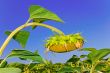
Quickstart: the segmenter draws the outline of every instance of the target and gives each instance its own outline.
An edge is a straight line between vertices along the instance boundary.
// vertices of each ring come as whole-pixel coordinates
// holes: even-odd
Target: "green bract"
[[[52,36],[47,40],[46,41],[45,47],[49,49],[50,51],[57,52],[65,52],[74,50],[82,47],[84,42],[84,38],[79,34],[81,33],[76,33],[76,34],[62,35],[58,35]]]

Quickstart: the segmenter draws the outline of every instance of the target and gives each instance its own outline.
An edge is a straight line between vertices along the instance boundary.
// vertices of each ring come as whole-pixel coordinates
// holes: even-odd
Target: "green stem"
[[[50,73],[50,69],[47,69],[47,72]]]
[[[93,73],[94,71],[94,66],[93,64],[90,70],[90,73]]]
[[[27,24],[31,21],[30,17],[26,22],[25,24]]]
[[[7,55],[0,64],[0,67],[2,67],[2,65],[6,60],[10,54]],[[31,19],[29,18],[25,24],[29,23]],[[2,50],[0,49],[1,50],[0,52],[0,55]],[[6,42],[8,42],[6,41]],[[5,42],[4,42],[5,43]],[[7,44],[7,43],[6,44]]]
[[[0,65],[0,69],[1,68],[3,64],[6,60],[10,54],[9,54],[1,61]]]
[[[94,65],[93,63],[91,68],[90,70],[90,73],[94,73],[95,68],[99,62],[98,60],[96,63],[95,61]]]
[[[49,25],[45,24],[32,22],[33,23],[29,23],[28,24],[29,20],[26,24],[22,25],[21,26],[17,28],[13,31],[12,32],[8,37],[3,44],[0,49],[0,56],[1,56],[4,50],[5,49],[9,42],[15,34],[24,28],[28,27],[29,26],[34,26],[32,25],[37,26],[41,26],[52,30],[53,31],[54,31],[61,35],[64,35],[64,33],[58,29]]]

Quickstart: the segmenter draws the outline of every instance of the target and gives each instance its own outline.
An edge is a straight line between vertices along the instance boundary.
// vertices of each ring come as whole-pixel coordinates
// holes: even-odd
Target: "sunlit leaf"
[[[30,32],[26,31],[19,31],[18,33],[14,35],[13,39],[17,41],[19,44],[20,42],[20,44],[24,49],[25,47],[30,34]],[[6,31],[5,34],[9,36],[11,32],[12,31]]]
[[[32,5],[31,7],[30,5],[29,11],[31,20],[32,19],[37,19],[34,21],[40,22],[40,23],[46,20],[52,20],[60,22],[63,22],[57,15],[50,11],[40,6],[36,5]]]
[[[17,57],[23,60],[31,60],[35,62],[38,62],[43,63],[44,61],[44,59],[37,53],[39,52],[34,52],[34,53],[27,50],[12,50],[12,51],[8,57]]]
[[[110,49],[108,48],[109,49],[106,48],[104,49],[96,50],[91,52],[91,53],[88,54],[88,58],[93,62],[91,63],[95,63],[97,61],[102,59],[106,56],[110,54]]]
[[[30,17],[33,21],[33,22],[42,23],[48,20],[51,20],[59,22],[63,22],[56,14],[40,6],[36,5],[32,5],[32,7],[31,5],[29,9]],[[38,26],[32,26],[32,29],[34,29]]]

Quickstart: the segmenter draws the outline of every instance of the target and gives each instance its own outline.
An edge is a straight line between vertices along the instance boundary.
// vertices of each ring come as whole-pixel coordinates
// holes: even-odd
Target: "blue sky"
[[[110,34],[110,0],[62,0],[64,1],[56,0],[16,0],[1,0],[0,3],[0,39],[1,37],[0,43],[0,47],[7,36],[3,33],[7,30],[13,30],[17,27],[25,23],[29,16],[28,9],[30,6],[31,5],[39,5],[55,13],[65,22],[64,24],[52,21],[44,22],[50,25],[54,26],[58,28],[64,32],[66,34],[81,32],[83,37],[86,37],[84,38],[88,41],[84,44],[84,47],[93,47],[98,49],[105,48],[110,48],[110,38],[109,40]],[[30,31],[31,31],[31,33],[30,37],[27,44],[26,49],[31,50],[31,51],[38,50],[42,57],[43,56],[45,58],[54,62],[64,62],[68,59],[74,54],[79,55],[85,53],[85,52],[74,51],[67,53],[60,53],[62,54],[55,53],[55,55],[52,53],[50,51],[46,57],[44,51],[45,49],[43,45],[44,44],[44,40],[54,34],[49,30],[48,29],[41,27],[39,27],[34,30],[32,32],[30,27],[25,29]],[[11,49],[20,48],[21,48],[18,43],[17,43],[13,40],[11,40],[11,41],[8,46],[7,46],[5,51],[3,57],[10,52]],[[18,61],[18,59],[13,59],[14,61]],[[9,61],[12,61],[12,59],[9,59]]]

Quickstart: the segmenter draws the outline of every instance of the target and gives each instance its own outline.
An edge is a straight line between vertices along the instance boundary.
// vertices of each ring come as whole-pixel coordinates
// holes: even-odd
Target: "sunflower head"
[[[51,51],[59,53],[67,52],[72,51],[77,49],[82,48],[82,47],[84,43],[84,38],[79,34],[81,33],[76,33],[76,34],[62,35],[55,35],[48,38],[50,39],[46,40],[46,42],[45,47],[49,50],[47,51]]]

